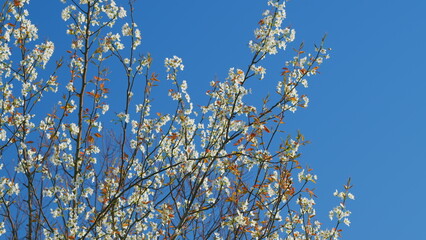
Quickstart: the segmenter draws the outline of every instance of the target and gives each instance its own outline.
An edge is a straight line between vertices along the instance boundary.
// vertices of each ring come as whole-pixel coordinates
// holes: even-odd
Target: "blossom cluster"
[[[179,73],[184,70],[183,60],[176,56],[164,59],[165,77],[151,70],[153,60],[149,54],[140,55],[136,52],[142,41],[141,33],[133,17],[134,12],[133,0],[126,9],[113,0],[60,0],[65,4],[60,17],[68,23],[66,33],[70,39],[67,62],[58,61],[54,67],[50,60],[54,57],[54,42],[38,40],[38,28],[29,20],[30,13],[26,10],[29,0],[6,1],[1,25],[0,50],[0,154],[1,158],[0,181],[0,234],[11,238],[44,239],[175,239],[191,237],[195,239],[337,239],[340,235],[339,223],[350,224],[347,200],[353,200],[349,183],[345,186],[345,190],[334,194],[341,202],[331,210],[329,217],[337,222],[333,229],[324,229],[323,224],[316,219],[315,194],[310,184],[316,184],[317,176],[300,162],[300,149],[306,142],[302,135],[282,137],[287,112],[308,106],[309,98],[298,91],[300,87],[308,87],[308,79],[318,73],[318,68],[329,55],[323,45],[315,49],[315,54],[305,54],[300,47],[295,57],[286,62],[273,97],[264,100],[262,107],[249,103],[248,95],[256,93],[249,84],[253,75],[268,82],[264,58],[285,48],[295,37],[294,29],[281,27],[286,15],[284,1],[269,0],[255,33],[255,39],[248,44],[253,56],[247,67],[231,67],[224,81],[211,81],[211,89],[206,92],[209,101],[203,105],[196,105],[190,95],[189,81],[181,80]],[[154,103],[153,88],[160,84],[162,79],[169,80],[172,87],[168,91],[173,112],[166,113]],[[114,66],[114,71],[122,68],[123,75],[109,73],[109,66]],[[122,91],[122,97],[111,99],[112,91]],[[60,99],[51,102],[51,92],[60,94]],[[25,228],[21,218],[15,218],[15,213],[25,219]]]
[[[282,28],[282,21],[286,18],[285,3],[279,1],[269,0],[268,3],[273,9],[264,11],[263,16],[264,16],[259,22],[260,27],[253,32],[257,41],[250,41],[249,44],[250,49],[254,52],[259,52],[262,54],[277,54],[279,49],[285,50],[288,43],[294,41],[295,37],[295,30],[288,28]]]

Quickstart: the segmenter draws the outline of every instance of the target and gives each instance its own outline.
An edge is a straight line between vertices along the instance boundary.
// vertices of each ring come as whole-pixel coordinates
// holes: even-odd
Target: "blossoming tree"
[[[12,239],[156,239],[338,239],[341,234],[341,223],[349,224],[346,201],[353,198],[349,181],[342,191],[334,192],[341,202],[329,214],[336,221],[326,229],[315,217],[314,193],[310,186],[318,178],[299,161],[299,147],[306,143],[301,134],[283,139],[284,120],[290,112],[307,107],[308,97],[297,92],[308,85],[307,79],[318,73],[319,65],[329,56],[322,44],[314,49],[314,54],[306,54],[300,47],[285,65],[281,75],[263,81],[276,81],[275,95],[251,106],[245,98],[252,91],[247,88],[247,82],[265,78],[266,70],[261,64],[267,56],[284,50],[295,37],[295,30],[281,26],[286,15],[283,0],[269,0],[249,47],[253,55],[244,69],[230,68],[227,79],[211,82],[211,89],[207,91],[208,101],[196,109],[187,91],[187,82],[179,79],[179,72],[184,70],[183,60],[176,56],[166,58],[164,79],[151,69],[152,57],[148,54],[140,55],[141,33],[134,21],[133,0],[119,7],[114,0],[61,0],[64,4],[62,15],[71,38],[67,61],[58,60],[52,72],[46,66],[54,53],[54,42],[39,40],[37,30],[26,8],[29,0],[7,0],[2,4],[0,19],[0,152],[1,156],[0,203],[0,234]],[[175,107],[171,114],[152,109],[152,90],[160,80],[170,85],[169,96]],[[122,86],[127,94],[122,96],[122,107],[108,102],[109,87],[116,81],[109,74],[108,67],[123,71],[124,84],[114,86]],[[143,91],[134,92],[135,86],[143,86]],[[109,111],[110,105],[117,108]],[[113,120],[117,125],[109,124]]]

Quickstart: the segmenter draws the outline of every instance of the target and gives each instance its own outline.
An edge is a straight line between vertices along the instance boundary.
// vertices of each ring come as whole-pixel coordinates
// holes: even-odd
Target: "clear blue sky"
[[[293,131],[299,129],[312,143],[303,149],[303,160],[314,168],[319,177],[317,186],[319,217],[327,221],[327,211],[336,203],[332,198],[332,192],[343,184],[348,177],[352,177],[356,199],[348,208],[353,211],[351,228],[345,228],[343,239],[426,239],[422,232],[426,210],[423,201],[425,197],[426,141],[426,78],[423,72],[426,67],[426,0],[352,0],[293,0],[287,3],[287,21],[283,24],[294,27],[297,32],[294,47],[304,41],[307,51],[327,33],[326,46],[333,48],[331,59],[325,63],[321,70],[321,74],[312,81],[307,91],[311,100],[309,109],[299,110],[288,118],[288,130]],[[250,53],[247,44],[265,6],[266,1],[229,0],[203,1],[188,0],[172,1],[139,0],[136,5],[137,19],[143,35],[142,53],[150,52],[154,58],[158,73],[163,73],[163,58],[177,55],[184,59],[185,71],[181,76],[189,82],[189,90],[195,102],[213,78],[223,79],[230,67],[246,67]],[[62,53],[69,47],[63,44],[64,30],[60,14],[62,5],[59,0],[46,2],[32,0],[31,9],[33,20],[40,28],[40,38],[54,40],[58,47],[57,54]],[[288,53],[269,58],[267,67],[269,73],[260,86],[265,86],[260,91],[273,91],[273,69],[278,72],[283,63],[292,53]]]

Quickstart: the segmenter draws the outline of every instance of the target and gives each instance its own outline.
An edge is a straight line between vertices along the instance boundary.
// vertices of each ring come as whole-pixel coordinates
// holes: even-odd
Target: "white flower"
[[[124,120],[124,122],[129,123],[130,118],[129,115],[130,114],[124,114],[126,113],[122,112],[118,114],[117,113],[117,117],[121,120]]]
[[[136,107],[136,113],[138,113],[142,111],[144,106],[142,105],[144,104],[137,104]]]
[[[343,223],[344,221],[344,225],[345,224],[348,226],[350,226],[350,222],[351,223],[349,219],[348,218],[344,218]]]
[[[184,65],[182,63],[182,59],[176,56],[173,56],[173,58],[166,58],[165,61],[165,65],[167,69],[167,73],[168,72],[172,69],[176,69],[174,70],[180,69],[182,72],[184,69]]]
[[[6,132],[4,129],[0,129],[0,140],[2,141],[6,141],[7,137]]]
[[[251,66],[251,70],[257,75],[259,75],[260,73],[261,77],[260,75],[260,80],[262,80],[263,79],[265,74],[266,74],[266,70],[265,68],[261,66],[257,66],[257,68],[254,64]]]
[[[108,104],[104,104],[103,106],[102,104],[102,114],[105,114],[109,109],[109,105]]]
[[[134,49],[141,44],[141,39],[142,39],[140,30],[137,28],[134,30],[135,38],[132,48]]]
[[[122,27],[122,35],[125,36],[131,36],[132,34],[132,28],[130,28],[128,23],[125,23]]]
[[[73,82],[71,81],[66,85],[66,89],[71,92],[75,91],[74,90]]]
[[[0,222],[0,235],[2,235],[6,233],[6,231],[5,227],[4,222]]]
[[[51,213],[54,219],[55,218],[62,216],[61,215],[61,210],[58,208],[54,209],[51,209]]]
[[[71,123],[69,126],[69,128],[71,135],[75,136],[79,133],[80,129],[79,128],[75,123]]]
[[[118,12],[118,16],[119,18],[123,18],[127,16],[127,14],[124,8],[122,7],[120,7]]]
[[[236,223],[241,226],[245,226],[247,225],[247,221],[246,219],[248,218],[244,217],[244,216],[238,209],[237,211],[237,215],[234,220],[235,220]]]
[[[247,200],[241,203],[241,209],[242,211],[246,211],[248,208],[248,200]]]

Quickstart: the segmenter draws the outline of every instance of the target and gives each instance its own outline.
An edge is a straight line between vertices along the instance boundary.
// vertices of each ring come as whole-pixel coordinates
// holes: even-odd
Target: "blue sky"
[[[323,35],[327,33],[326,46],[332,48],[331,59],[323,64],[320,76],[313,78],[307,91],[311,100],[309,108],[298,111],[286,119],[289,133],[298,129],[313,143],[303,148],[303,160],[311,166],[319,176],[317,187],[319,217],[327,221],[327,212],[336,202],[332,197],[332,192],[343,185],[348,177],[352,177],[356,199],[349,207],[353,212],[351,228],[345,228],[343,239],[420,239],[426,209],[421,200],[425,198],[426,136],[426,78],[423,73],[426,65],[426,1],[420,0],[397,1],[393,0],[293,0],[287,3],[287,19],[284,25],[297,29],[296,40],[290,47],[296,47],[303,41],[307,50],[312,50],[313,43],[319,43]],[[230,66],[244,68],[248,64],[250,53],[247,44],[265,6],[267,1],[232,0],[200,1],[191,0],[171,1],[138,0],[136,6],[137,19],[143,35],[142,53],[151,52],[157,71],[164,76],[163,59],[175,55],[183,58],[185,70],[180,76],[188,81],[194,101],[205,98],[203,94],[211,80],[224,78]],[[64,24],[60,18],[62,4],[58,1],[49,1],[49,5],[33,0],[30,9],[33,21],[40,27],[40,38],[53,40],[58,47],[57,54],[65,53],[68,42],[64,40]],[[267,59],[268,74],[261,84],[255,82],[256,90],[267,92],[274,90],[274,76],[293,53],[289,51]]]

